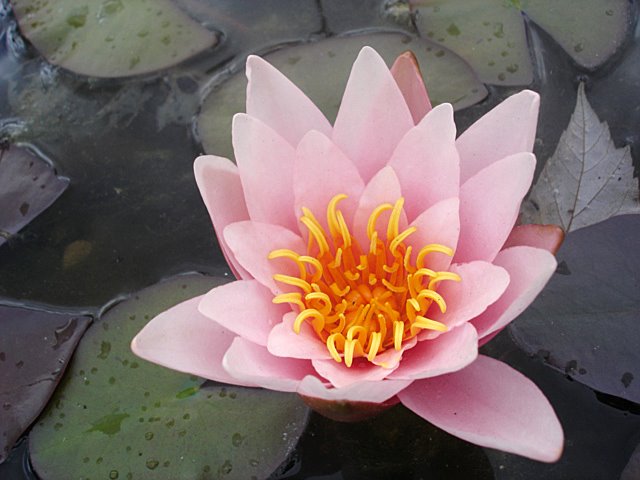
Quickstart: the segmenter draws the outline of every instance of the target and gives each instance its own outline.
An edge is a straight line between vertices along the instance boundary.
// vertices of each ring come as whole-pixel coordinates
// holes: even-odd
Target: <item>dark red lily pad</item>
[[[594,225],[569,233],[557,256],[559,263],[558,270],[540,296],[510,327],[511,333],[518,344],[527,352],[541,355],[547,363],[595,390],[636,402],[640,402],[640,290],[640,250],[637,245],[640,234],[640,215],[622,215]]]
[[[69,179],[57,176],[53,167],[24,148],[14,146],[0,152],[0,246],[12,235],[16,233],[55,201],[62,194],[69,184]]]
[[[77,344],[85,330],[91,321],[90,317],[65,313],[60,313],[0,305],[0,388],[0,463],[4,460],[15,442],[40,413],[45,406],[58,383]]]

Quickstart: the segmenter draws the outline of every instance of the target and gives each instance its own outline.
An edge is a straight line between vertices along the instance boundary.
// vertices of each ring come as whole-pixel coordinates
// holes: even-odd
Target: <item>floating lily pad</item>
[[[529,85],[533,79],[532,66],[526,38],[526,34],[520,10],[504,0],[486,0],[478,1],[458,0],[420,0],[411,3],[417,12],[416,25],[422,36],[448,47],[467,61],[477,73],[481,80],[486,83],[505,85]]]
[[[0,463],[4,460],[15,442],[41,412],[56,387],[77,344],[91,320],[89,317],[64,313],[5,306],[0,306],[0,406]]]
[[[570,0],[485,0],[470,2],[466,0],[416,0],[411,2],[414,10],[418,12],[416,24],[421,34],[452,49],[470,63],[484,82],[505,85],[526,85],[532,82],[532,69],[522,13],[527,15],[549,33],[579,65],[588,68],[596,68],[610,58],[619,48],[628,34],[632,19],[632,5],[626,0],[588,0],[577,2]]]
[[[308,410],[297,395],[216,384],[145,362],[132,354],[129,347],[131,338],[155,315],[180,301],[203,293],[221,281],[210,277],[187,275],[177,277],[144,290],[111,308],[87,332],[60,387],[30,435],[31,458],[36,472],[44,479],[61,478],[177,479],[182,478],[266,478],[287,457],[305,427]]]
[[[217,44],[217,35],[190,18],[170,0],[88,0],[81,2],[74,0],[11,0],[22,34],[52,63],[81,74],[99,77],[115,77],[137,75],[169,67]]]
[[[376,49],[390,66],[399,54],[411,49],[420,63],[432,103],[451,102],[457,110],[481,101],[488,93],[466,63],[450,51],[429,42],[398,33],[377,33],[357,36],[340,37],[278,50],[264,57],[280,70],[297,85],[315,102],[332,123],[335,119],[352,65],[362,47],[368,45]],[[231,121],[234,114],[245,110],[245,93],[247,81],[243,70],[213,89],[204,102],[197,126],[205,152],[233,158],[231,142]]]
[[[54,169],[47,163],[32,154],[26,149],[12,146],[7,150],[0,151],[0,246],[12,235],[16,233],[55,201],[62,194],[69,184],[69,180],[57,176]]]
[[[542,355],[548,364],[596,390],[640,403],[640,302],[640,250],[637,245],[640,234],[640,215],[623,215],[568,234],[564,243],[557,255],[559,262],[558,270],[542,293],[526,311],[509,328],[518,344],[529,353]]]
[[[629,461],[621,475],[620,480],[637,480],[640,476],[640,445],[638,445],[632,454]]]

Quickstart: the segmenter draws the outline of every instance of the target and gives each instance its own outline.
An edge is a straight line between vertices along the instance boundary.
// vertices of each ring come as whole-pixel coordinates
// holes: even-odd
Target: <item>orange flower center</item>
[[[400,352],[404,343],[424,330],[444,332],[448,328],[444,324],[425,317],[434,301],[443,314],[446,310],[445,299],[436,291],[439,283],[444,280],[461,281],[457,274],[446,271],[434,271],[424,266],[428,254],[437,253],[453,256],[453,249],[439,244],[424,245],[418,252],[414,262],[412,258],[412,247],[405,244],[406,239],[418,229],[412,226],[399,233],[399,225],[404,201],[401,197],[393,205],[386,203],[375,208],[369,218],[367,228],[369,243],[364,250],[352,235],[337,204],[348,196],[338,193],[329,203],[326,214],[329,235],[308,208],[302,208],[303,214],[300,220],[309,232],[307,254],[303,255],[288,249],[273,250],[269,255],[269,259],[285,257],[294,261],[300,270],[297,276],[274,274],[274,280],[300,290],[274,296],[273,303],[289,303],[299,310],[292,329],[298,334],[304,322],[309,323],[317,335],[326,345],[333,359],[350,367],[354,358],[365,357],[371,362],[380,354],[392,348]],[[378,219],[384,211],[390,211],[385,240],[375,227]]]

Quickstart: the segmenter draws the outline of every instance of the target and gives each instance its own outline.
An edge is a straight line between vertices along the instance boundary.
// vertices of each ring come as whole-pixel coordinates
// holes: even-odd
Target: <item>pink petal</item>
[[[300,333],[296,334],[293,329],[294,320],[298,314],[295,312],[288,312],[283,317],[283,321],[275,326],[271,331],[268,338],[267,348],[271,354],[280,357],[285,357],[303,359],[329,359],[331,356],[325,344],[318,337],[308,323],[303,322]]]
[[[223,237],[222,232],[228,224],[248,219],[249,217],[237,167],[232,162],[225,158],[208,155],[198,157],[194,163],[195,179],[214,226],[215,232],[224,255],[236,278],[250,278],[249,274],[237,261],[232,255],[228,246]]]
[[[444,298],[447,305],[446,313],[442,313],[434,303],[429,313],[429,318],[443,323],[450,328],[454,328],[478,316],[501,297],[507,289],[510,282],[509,274],[504,268],[487,262],[475,261],[464,264],[455,264],[451,266],[450,271],[458,274],[461,278],[461,282],[443,281],[438,286],[438,293]]]
[[[420,341],[414,348],[406,352],[400,365],[388,378],[393,379],[419,379],[433,377],[462,369],[474,361],[478,354],[478,338],[476,330],[469,323],[465,323],[433,339]]]
[[[427,245],[436,243],[446,246],[455,250],[457,245],[460,232],[459,209],[459,198],[451,198],[436,203],[420,214],[414,219],[410,226],[416,227],[417,231],[407,238],[406,244],[412,246],[412,259],[415,260],[421,248]],[[439,271],[448,269],[452,259],[447,255],[440,253],[431,253],[426,259],[425,266],[435,271]]]
[[[539,96],[535,91],[525,90],[508,98],[478,120],[457,139],[457,147],[460,155],[461,177],[461,183],[465,182],[483,169],[500,159],[521,152],[531,152],[534,145],[539,106]]]
[[[267,339],[272,328],[281,321],[282,316],[290,309],[287,305],[277,305],[272,302],[273,294],[261,284],[255,280],[245,280],[229,283],[213,289],[206,294],[198,306],[200,312],[226,329],[254,343],[265,346],[267,345]]]
[[[432,108],[417,60],[413,52],[407,51],[397,57],[393,65],[390,70],[408,106],[415,124],[419,123],[420,121]]]
[[[520,373],[499,361],[481,355],[469,366],[458,372],[413,382],[408,388],[397,395],[405,406],[438,427],[453,435],[478,445],[510,452],[540,461],[551,462],[557,461],[562,452],[564,442],[562,428],[550,404],[538,387]]]
[[[309,208],[326,229],[326,209],[330,200],[339,193],[346,194],[348,198],[339,203],[339,208],[345,216],[347,224],[351,223],[356,203],[364,188],[364,183],[355,166],[331,140],[319,132],[311,131],[303,139],[298,146],[297,153],[297,159],[294,170],[294,190],[296,215],[302,215],[302,207]]]
[[[279,273],[287,275],[294,275],[300,271],[294,262],[285,258],[280,258],[269,260],[268,256],[271,251],[278,249],[288,249],[301,253],[305,252],[306,248],[301,238],[290,230],[280,226],[250,221],[232,223],[224,229],[224,238],[237,261],[249,272],[251,276],[267,287],[275,294],[283,292],[282,286],[276,283],[272,278],[274,274]]]
[[[413,125],[413,119],[402,94],[397,84],[382,58],[371,47],[364,47],[360,52],[353,66],[336,119],[332,138],[354,163],[365,181],[369,181],[377,171],[386,165],[395,147],[403,136]]]
[[[309,397],[332,401],[381,403],[391,398],[411,384],[411,380],[386,380],[375,382],[366,381],[355,383],[342,388],[327,387],[321,380],[314,376],[309,376],[304,378],[298,387],[298,394]]]
[[[220,382],[246,386],[255,386],[253,382],[237,380],[229,375],[222,365],[222,359],[236,335],[201,314],[198,310],[198,305],[203,297],[199,296],[181,303],[153,318],[132,340],[131,348],[134,353],[145,360],[176,370]]]
[[[371,213],[380,205],[386,203],[394,204],[401,196],[401,191],[398,179],[393,169],[387,166],[380,170],[371,180],[365,188],[359,200],[357,208],[353,218],[353,229],[351,233],[355,236],[360,246],[366,248],[369,242],[367,234],[367,226]],[[379,217],[376,224],[377,229],[386,239],[386,226],[388,223],[390,215],[390,211],[385,211]],[[406,228],[406,218],[400,221],[401,229]]]
[[[462,185],[460,192],[460,216],[461,232],[457,250],[454,260],[458,262],[465,262],[473,260],[493,260],[509,235],[517,217],[522,199],[530,187],[535,167],[535,157],[530,153],[520,153],[500,160],[483,169]]]
[[[284,75],[267,62],[259,57],[253,55],[248,57],[246,71],[248,79],[246,113],[268,125],[294,147],[298,144],[305,134],[311,130],[317,130],[328,136],[331,135],[332,127],[325,117],[310,99]]]
[[[397,173],[406,200],[405,207],[409,221],[437,202],[449,198],[459,196],[459,159],[455,144],[456,127],[453,118],[453,110],[450,104],[442,104],[430,111],[421,122],[406,133],[393,152],[389,164]]]
[[[374,365],[364,358],[355,358],[351,367],[347,367],[343,362],[339,363],[332,359],[328,360],[316,359],[311,361],[317,373],[329,381],[334,387],[339,388],[345,387],[357,382],[370,381],[380,381],[387,377],[397,366],[393,368],[384,368],[380,366]]]
[[[233,119],[233,146],[248,210],[251,220],[280,225],[293,230],[298,229],[293,207],[293,171],[295,159],[295,149],[271,128],[261,121],[246,114],[236,114]]]
[[[405,351],[411,350],[417,343],[418,338],[414,337],[402,343],[400,350],[395,350],[395,348],[391,348],[377,355],[372,361],[373,364],[387,369],[395,370],[401,362]]]
[[[554,225],[548,225],[528,224],[526,225],[519,225],[514,227],[502,248],[505,249],[514,246],[526,245],[547,250],[554,255],[557,252],[564,240],[565,234],[561,227]]]
[[[271,355],[265,347],[260,346],[240,337],[236,337],[224,357],[222,362],[224,367],[233,378],[272,390],[292,392],[296,391],[300,382],[304,377],[313,373],[310,362],[303,360],[281,358]]]
[[[527,246],[519,246],[500,251],[493,263],[502,267],[508,271],[511,280],[507,289],[497,302],[492,305],[481,315],[472,322],[476,327],[481,338],[486,336],[504,327],[527,308],[542,290],[555,271],[557,264],[554,256],[545,250]]]

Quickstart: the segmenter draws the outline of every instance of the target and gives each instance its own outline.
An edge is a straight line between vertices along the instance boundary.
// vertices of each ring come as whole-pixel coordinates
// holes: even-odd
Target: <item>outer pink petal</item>
[[[234,151],[240,174],[248,211],[252,220],[280,225],[293,230],[297,229],[297,222],[293,208],[293,171],[295,159],[295,149],[271,128],[261,121],[246,114],[236,114],[233,119],[233,141]]]
[[[312,361],[313,366],[318,374],[327,379],[335,388],[342,388],[358,382],[369,381],[380,381],[387,377],[396,368],[389,368],[389,369],[374,365],[363,358],[356,358],[350,368],[345,366],[344,362],[338,363],[334,359],[326,360],[317,359]]]
[[[310,362],[302,360],[281,358],[271,355],[265,347],[260,346],[240,337],[236,337],[224,356],[222,363],[224,367],[231,376],[239,381],[248,382],[272,390],[292,392],[297,390],[299,383],[304,377],[313,373]]]
[[[412,116],[414,123],[418,123],[432,108],[417,60],[415,56],[411,51],[407,51],[397,57],[393,65],[390,70],[407,104]]]
[[[507,289],[497,302],[492,305],[481,315],[472,321],[476,327],[481,338],[486,336],[502,328],[524,311],[542,290],[555,271],[557,263],[554,256],[545,250],[527,246],[519,246],[500,251],[493,263],[502,267],[508,271],[511,280]]]
[[[412,247],[412,259],[415,260],[421,248],[427,245],[437,243],[451,248],[455,250],[457,245],[460,232],[459,207],[459,198],[451,198],[439,202],[433,205],[416,217],[410,225],[416,227],[417,231],[407,238],[406,244]],[[451,257],[441,253],[431,253],[425,259],[425,266],[436,271],[446,270],[451,263]]]
[[[296,215],[301,215],[302,207],[309,208],[319,221],[326,227],[326,209],[329,202],[335,195],[341,193],[345,194],[349,197],[342,201],[338,207],[343,213],[348,225],[351,224],[356,203],[364,188],[364,183],[355,166],[331,140],[319,132],[311,131],[303,139],[297,147],[297,159],[294,170],[294,190]]]
[[[502,248],[504,249],[515,246],[526,245],[547,250],[555,255],[563,242],[565,234],[561,227],[554,225],[548,225],[528,224],[514,227]]]
[[[563,447],[563,435],[562,428],[550,404],[536,385],[514,369],[496,360],[481,355],[471,365],[457,372],[433,378],[416,381],[397,395],[404,405],[436,426],[460,438],[479,445],[502,450],[545,462],[554,462],[560,457]]]
[[[451,266],[450,271],[458,274],[461,278],[461,282],[447,281],[441,282],[438,287],[438,293],[444,298],[447,305],[446,313],[442,313],[436,304],[432,305],[429,313],[429,317],[445,324],[451,329],[478,316],[501,297],[507,289],[510,282],[509,274],[504,268],[487,262],[475,261],[464,264],[455,264]]]
[[[402,195],[398,179],[393,169],[387,166],[380,170],[371,180],[365,188],[359,200],[357,208],[353,218],[353,228],[352,233],[358,241],[359,245],[366,249],[369,242],[367,234],[367,229],[368,221],[372,212],[380,205],[384,203],[389,203],[393,205]],[[376,224],[378,230],[386,239],[386,227],[391,213],[387,211],[381,214]],[[406,217],[403,222],[401,219],[401,228],[406,228]]]
[[[248,219],[249,217],[237,167],[232,162],[225,158],[208,155],[198,157],[194,163],[195,178],[205,204],[212,220],[217,237],[223,253],[236,278],[250,278],[249,274],[236,260],[231,253],[228,246],[223,237],[222,232],[228,224]]]
[[[206,294],[200,303],[198,308],[201,313],[219,324],[224,328],[254,343],[266,346],[269,333],[274,326],[281,321],[282,316],[290,308],[286,305],[277,305],[272,303],[273,295],[268,289],[255,280],[244,280],[229,283],[213,289]]]
[[[371,382],[367,381],[355,383],[342,388],[327,387],[321,380],[314,376],[308,376],[303,379],[298,388],[298,393],[304,396],[331,401],[360,402],[381,403],[391,398],[411,384],[411,380],[386,380],[375,382]]]
[[[271,354],[280,357],[284,357],[304,359],[330,359],[331,356],[326,346],[318,337],[308,323],[303,322],[300,333],[296,334],[293,330],[293,326],[297,313],[295,312],[288,312],[283,317],[282,322],[276,325],[271,331],[268,338],[267,348]]]
[[[222,359],[236,335],[199,313],[198,305],[203,297],[196,297],[175,306],[153,318],[132,340],[131,348],[134,353],[145,360],[179,371],[196,375],[216,381],[246,386],[256,386],[252,381],[241,381],[230,376],[222,366]]]
[[[459,195],[459,159],[455,144],[456,127],[453,118],[453,109],[450,104],[442,104],[430,111],[421,122],[406,133],[397,146],[390,158],[389,165],[394,168],[399,178],[403,194],[406,198],[405,209],[410,222],[427,208],[439,201]]]
[[[525,90],[510,97],[482,117],[470,127],[458,138],[457,145],[461,161],[461,183],[465,182],[477,173],[499,159],[521,152],[531,152],[534,145],[539,106],[539,96],[536,92]]]
[[[530,153],[520,153],[500,160],[483,169],[462,185],[460,192],[460,216],[461,232],[457,250],[454,260],[458,262],[465,262],[473,260],[493,260],[509,235],[517,217],[522,199],[530,187],[535,167],[535,157]]]
[[[387,378],[394,379],[419,379],[433,377],[462,369],[471,363],[477,358],[478,350],[478,335],[472,325],[465,323],[433,339],[420,341],[414,348],[406,352],[399,367]]]
[[[328,136],[331,135],[332,127],[325,117],[310,99],[284,75],[267,62],[259,57],[253,55],[248,57],[246,70],[248,79],[247,94],[247,114],[259,119],[271,127],[288,142],[295,147],[306,133],[310,130],[317,130]]]
[[[381,57],[371,47],[363,47],[353,66],[336,119],[332,138],[336,143],[351,159],[357,167],[364,180],[367,181],[388,162],[395,147],[403,136],[413,125],[413,119],[402,94],[396,82]]]
[[[290,260],[283,258],[269,260],[268,256],[271,251],[278,249],[288,249],[302,253],[307,251],[303,241],[297,234],[281,226],[249,221],[230,224],[224,230],[224,238],[237,261],[249,272],[251,276],[267,287],[275,294],[284,292],[282,285],[277,285],[272,277],[276,273],[281,273],[287,275],[295,275],[299,270],[295,263]]]

